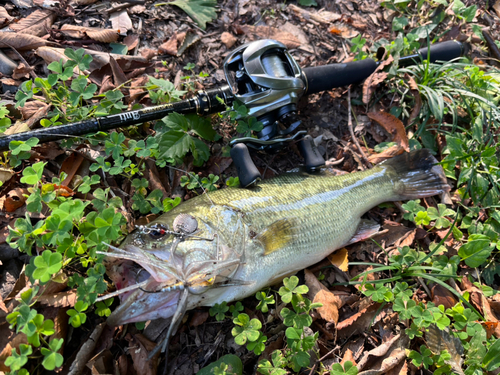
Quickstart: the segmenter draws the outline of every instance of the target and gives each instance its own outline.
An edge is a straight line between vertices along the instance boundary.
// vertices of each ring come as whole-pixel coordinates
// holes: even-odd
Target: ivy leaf
[[[215,10],[215,6],[217,5],[217,0],[176,0],[166,4],[172,5],[176,5],[183,10],[204,30],[206,29],[206,23],[217,17]],[[166,3],[161,4],[156,5],[162,5]]]

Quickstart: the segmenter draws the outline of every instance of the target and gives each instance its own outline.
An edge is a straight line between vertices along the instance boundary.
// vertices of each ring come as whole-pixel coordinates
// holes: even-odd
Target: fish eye
[[[184,214],[180,214],[174,219],[173,226],[174,231],[179,232],[185,234],[191,234],[195,232],[198,228],[198,223],[196,218],[191,215],[183,213]]]
[[[166,225],[157,223],[150,226],[147,233],[150,238],[156,240],[162,239],[162,238],[168,234],[168,228]]]

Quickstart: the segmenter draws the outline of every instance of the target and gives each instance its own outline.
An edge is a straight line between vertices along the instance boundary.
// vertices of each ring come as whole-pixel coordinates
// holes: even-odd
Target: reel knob
[[[306,135],[298,144],[299,150],[305,161],[305,166],[308,173],[313,173],[317,171],[325,165],[325,161],[319,152],[314,142],[314,141],[310,135]]]
[[[230,154],[236,166],[239,179],[241,186],[245,188],[249,187],[254,185],[262,179],[261,175],[251,158],[249,151],[247,147],[244,143],[236,143],[231,149]]]

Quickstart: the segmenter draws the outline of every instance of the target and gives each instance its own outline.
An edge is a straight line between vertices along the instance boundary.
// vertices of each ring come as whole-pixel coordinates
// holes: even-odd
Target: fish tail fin
[[[450,186],[448,185],[442,168],[437,161],[432,155],[428,149],[416,150],[397,156],[382,163],[379,165],[386,167],[392,172],[389,173],[393,176],[394,190],[400,200],[421,198],[436,195],[450,190]]]

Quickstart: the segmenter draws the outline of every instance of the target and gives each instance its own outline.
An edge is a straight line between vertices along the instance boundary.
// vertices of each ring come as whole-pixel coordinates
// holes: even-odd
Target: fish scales
[[[366,237],[379,227],[375,224],[366,224],[360,219],[364,213],[382,202],[426,197],[450,190],[429,150],[418,150],[394,158],[367,171],[338,176],[325,172],[319,175],[292,173],[263,181],[252,189],[227,188],[193,198],[161,216],[147,227],[130,234],[119,249],[113,250],[109,256],[120,258],[120,252],[128,251],[139,265],[143,264],[151,275],[148,293],[148,286],[139,288],[122,296],[122,304],[108,317],[108,323],[114,325],[176,315],[174,328],[185,311],[203,305],[234,301],[252,295],[259,290],[319,261],[336,249]],[[182,215],[188,215],[197,222],[196,238],[171,230]],[[113,269],[107,270],[113,280],[126,280],[126,275],[113,275]],[[122,285],[133,289],[134,280],[127,280]],[[159,236],[161,227],[171,231]]]

